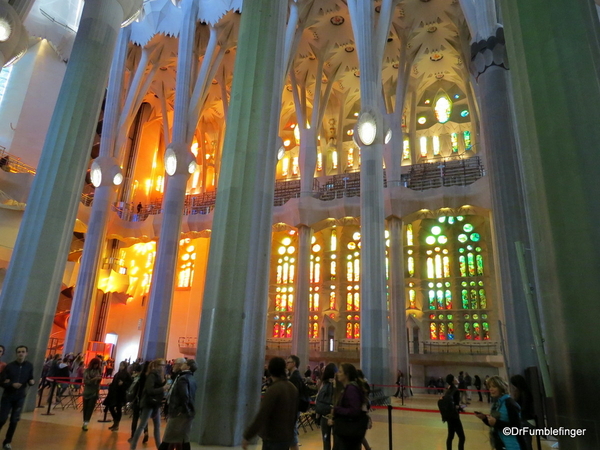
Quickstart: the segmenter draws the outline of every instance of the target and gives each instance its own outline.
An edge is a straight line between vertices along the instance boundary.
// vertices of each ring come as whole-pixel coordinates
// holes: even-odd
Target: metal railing
[[[12,155],[6,151],[5,147],[0,146],[0,169],[6,172],[21,173],[28,173],[34,175],[36,174],[35,168],[24,163],[19,158]]]

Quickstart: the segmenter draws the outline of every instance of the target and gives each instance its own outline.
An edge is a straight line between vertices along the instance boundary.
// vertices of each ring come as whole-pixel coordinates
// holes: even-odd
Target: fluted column
[[[381,60],[378,60],[373,25],[373,8],[371,3],[354,0],[348,2],[359,58],[361,98],[361,116],[366,112],[370,113],[375,121],[377,129],[375,140],[369,145],[361,144],[361,246],[361,366],[365,374],[373,384],[386,384],[393,378],[389,352],[390,338],[385,277],[385,230],[383,188],[383,149],[384,127],[381,111]]]
[[[0,298],[0,341],[8,348],[23,344],[29,346],[29,357],[37,371],[41,370],[58,299],[60,289],[91,146],[120,25],[124,18],[123,0],[88,0],[85,4],[75,42],[46,138],[21,225]]]
[[[190,174],[187,166],[195,160],[190,148],[191,142],[188,141],[188,115],[191,93],[191,79],[193,62],[195,33],[198,10],[198,3],[192,0],[184,0],[181,6],[183,10],[183,17],[179,40],[172,141],[165,154],[172,153],[176,159],[176,168],[168,176],[163,202],[162,222],[155,263],[153,271],[149,303],[143,337],[141,355],[148,360],[166,356],[167,342],[171,308],[177,266],[177,260],[183,211],[187,184]],[[169,161],[164,160],[168,170]]]
[[[523,373],[525,368],[538,365],[535,353],[533,335],[516,254],[515,242],[520,241],[529,249],[529,239],[525,214],[514,214],[525,209],[519,165],[515,132],[512,115],[508,84],[509,76],[503,29],[499,27],[493,36],[472,44],[471,70],[479,85],[480,106],[482,135],[485,143],[488,171],[490,180],[496,255],[499,264],[497,268],[507,336],[509,374]]]
[[[106,241],[105,237],[108,217],[111,203],[116,199],[116,187],[109,175],[111,158],[106,158],[113,153],[116,136],[120,110],[120,102],[122,91],[130,29],[126,28],[121,31],[111,67],[104,117],[99,160],[103,160],[104,176],[100,185],[96,187],[87,231],[74,293],[64,346],[63,353],[77,353],[85,350],[85,346],[89,312],[97,292],[97,278],[102,258],[102,252]]]
[[[409,374],[409,363],[408,348],[406,328],[406,307],[404,277],[405,272],[404,267],[402,221],[400,218],[393,216],[387,219],[390,243],[388,256],[389,260],[389,268],[388,289],[390,309],[391,359],[392,368],[401,370],[405,374]],[[405,382],[408,383],[408,378],[405,378]]]
[[[600,85],[597,80],[600,63],[600,25],[595,15],[593,2],[580,2],[531,0],[526,3],[518,0],[505,0],[499,3],[502,8],[515,102],[519,140],[519,155],[522,164],[527,218],[531,232],[533,259],[536,266],[536,286],[538,290],[549,360],[550,376],[559,427],[587,429],[586,434],[575,437],[558,436],[560,447],[570,449],[600,448],[600,416],[589,394],[597,390],[597,362],[600,358],[598,319],[600,315],[600,302],[596,301],[600,292],[600,255],[597,242],[600,211],[597,206],[600,195],[600,168],[597,148],[600,141]]]
[[[292,336],[292,353],[299,357],[302,365],[308,364],[309,356],[309,345],[308,326],[309,304],[310,262],[312,229],[305,225],[298,225],[298,247],[297,270],[295,288],[295,294]]]
[[[241,442],[243,429],[259,406],[260,386],[264,360],[268,290],[268,259],[270,254],[271,222],[276,156],[276,125],[279,116],[283,75],[283,50],[287,3],[276,0],[256,0],[245,3],[241,21],[222,160],[219,186],[214,215],[199,335],[197,359],[199,368],[196,374],[198,389],[196,397],[197,414],[193,429],[193,438],[205,445],[236,445]]]

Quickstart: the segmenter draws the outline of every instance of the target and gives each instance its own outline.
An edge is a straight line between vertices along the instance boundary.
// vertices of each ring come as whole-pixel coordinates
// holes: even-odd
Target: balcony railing
[[[431,341],[417,343],[411,341],[409,344],[410,354],[452,354],[485,355],[496,355],[500,354],[500,345],[498,342],[482,341]]]
[[[20,173],[29,173],[35,175],[35,168],[24,163],[20,160],[21,159],[11,155],[6,151],[5,147],[0,146],[0,169],[1,169],[7,172]]]

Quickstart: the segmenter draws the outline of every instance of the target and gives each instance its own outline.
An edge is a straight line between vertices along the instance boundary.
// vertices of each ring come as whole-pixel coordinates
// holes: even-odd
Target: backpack
[[[126,401],[128,402],[132,402],[137,399],[138,389],[138,383],[141,377],[139,376],[138,376],[133,379],[133,381],[129,387],[126,392]]]
[[[333,401],[333,387],[332,383],[326,383],[319,391],[315,403],[315,412],[319,415],[324,416],[330,413],[331,409],[331,405]]]
[[[443,422],[447,422],[447,421],[457,417],[459,412],[456,409],[455,404],[451,396],[446,393],[438,400],[438,408],[441,414],[442,420]]]

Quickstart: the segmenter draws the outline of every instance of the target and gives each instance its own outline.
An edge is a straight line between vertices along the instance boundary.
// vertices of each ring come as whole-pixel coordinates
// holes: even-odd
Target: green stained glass
[[[425,240],[425,241],[428,245],[432,245],[436,243],[436,238],[433,236],[428,236]]]
[[[468,284],[466,281],[464,281],[461,283],[461,287],[462,286],[466,287]]]
[[[446,219],[446,216],[442,216],[438,218],[438,221],[441,223],[445,223]]]
[[[470,291],[471,297],[471,309],[479,309],[478,306],[477,290],[472,290]]]
[[[475,281],[471,281],[469,284],[469,285],[474,287],[475,285],[476,287],[476,282]]]
[[[448,217],[448,223],[450,224],[454,224],[455,220],[456,219],[452,216]]]
[[[459,248],[459,253],[464,253],[465,251],[465,249],[463,248]]]
[[[430,290],[429,293],[429,309],[435,309],[435,292],[434,290]]]
[[[488,317],[488,315],[487,314],[483,314],[481,315],[482,319],[487,319]]]
[[[467,259],[469,276],[475,276],[476,272],[475,265],[475,261],[473,253],[468,253],[467,255]]]
[[[446,281],[445,284],[446,287],[450,287],[451,285],[452,284],[448,281]]]
[[[445,308],[448,309],[452,309],[452,294],[450,290],[446,290],[445,293]]]
[[[440,288],[444,285],[440,282],[439,282],[435,284],[437,285],[436,286],[439,288]]]
[[[479,290],[480,306],[482,308],[487,308],[487,301],[485,289],[481,289]]]
[[[478,252],[481,252],[482,250],[482,248],[481,247],[477,247],[474,249]]]
[[[477,253],[476,257],[477,275],[481,276],[484,275],[483,263],[483,259],[482,255],[478,254]]]
[[[472,251],[473,249],[474,248],[470,245],[467,245],[467,250]]]
[[[463,134],[464,141],[465,145],[465,149],[466,151],[470,151],[472,149],[471,132],[469,131],[464,131]]]
[[[431,288],[435,287],[434,286],[434,284],[435,283],[432,282],[428,283],[428,287]]]
[[[437,238],[437,242],[440,244],[446,244],[448,240],[448,238],[446,236],[442,235]]]
[[[475,320],[479,320],[479,318],[478,314],[473,314],[473,319]]]
[[[444,294],[442,290],[438,290],[437,293],[437,309],[444,309]]]
[[[469,314],[464,314],[464,319],[467,320],[471,317],[470,316]]]
[[[457,153],[459,151],[458,142],[458,137],[457,133],[451,133],[451,143],[452,151],[453,153]]]
[[[484,286],[484,282],[482,281],[480,281],[478,282],[479,286]]]
[[[459,221],[463,221],[464,220],[464,216],[458,216],[455,218]]]
[[[488,340],[490,339],[489,332],[489,324],[486,322],[482,322],[482,329],[483,331],[482,336],[483,340]]]
[[[447,339],[449,340],[453,340],[454,338],[454,326],[453,322],[449,322],[447,325]]]
[[[478,233],[473,233],[470,235],[470,239],[474,242],[478,242],[480,239],[480,234]]]
[[[461,277],[465,277],[467,276],[466,259],[464,255],[460,255],[459,258],[459,263],[460,275]]]
[[[467,235],[465,234],[460,234],[458,237],[458,241],[462,243],[466,242],[468,239]]]
[[[453,315],[451,314],[449,314],[446,316],[448,320],[452,320],[453,319]]]
[[[437,226],[433,226],[431,229],[431,233],[434,235],[438,235],[440,234],[442,230],[441,227]]]
[[[462,308],[465,309],[469,309],[469,305],[468,292],[465,288],[461,292]]]
[[[472,224],[467,223],[463,226],[463,230],[466,232],[470,232],[473,231],[474,228]]]
[[[410,257],[408,257],[407,263],[408,269],[408,273],[410,277],[414,277],[415,272],[414,259],[412,256]]]
[[[464,325],[465,339],[472,339],[471,332],[471,326],[469,323],[465,323]]]
[[[444,318],[444,315],[440,314],[438,317],[439,320],[444,320],[445,316]]]
[[[479,323],[475,322],[474,321],[472,329],[473,339],[475,340],[479,340],[481,339],[480,332],[480,327]]]

